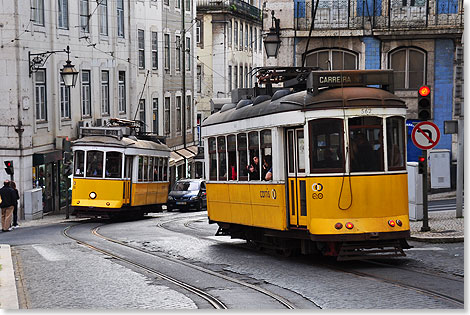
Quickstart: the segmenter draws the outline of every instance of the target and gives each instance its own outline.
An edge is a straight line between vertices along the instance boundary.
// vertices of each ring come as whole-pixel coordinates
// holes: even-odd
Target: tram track
[[[358,261],[358,263],[371,265],[377,267],[388,268],[386,269],[376,269],[362,265],[360,267],[356,266],[348,266],[348,268],[339,266],[335,263],[317,263],[320,265],[331,270],[337,271],[390,284],[415,291],[420,293],[447,301],[459,307],[464,307],[464,298],[456,295],[451,292],[444,292],[446,285],[452,287],[452,282],[464,282],[458,279],[451,279],[447,277],[440,276],[433,274],[406,268],[402,268],[387,264],[373,261]],[[390,272],[399,269],[401,272]],[[420,276],[413,275],[413,273]]]
[[[88,247],[95,251],[96,251],[133,266],[160,277],[165,280],[183,289],[193,293],[205,300],[216,309],[228,309],[226,305],[217,298],[189,284],[183,282],[177,279],[164,274],[154,269],[149,267],[130,260],[124,257],[122,257],[111,252],[97,247],[85,241],[79,239],[70,235],[67,231],[73,226],[69,226],[62,232],[65,236],[77,242],[78,243]]]
[[[409,289],[438,298],[448,301],[459,307],[464,307],[464,298],[459,296],[450,290],[445,289],[456,283],[462,283],[464,279],[453,278],[444,274],[442,275],[412,268],[408,268],[371,260],[362,260],[354,263],[354,265],[347,268],[338,266],[336,264],[329,264],[321,263],[317,264],[334,270],[387,283]],[[176,219],[160,222],[158,226],[170,230],[166,225],[172,222],[180,221],[183,219],[177,218]],[[188,228],[197,229],[191,226],[194,220],[183,223],[183,225]],[[399,275],[397,279],[393,279],[393,275]],[[356,270],[359,263],[361,270]],[[387,277],[382,274],[389,274],[390,277]],[[414,284],[412,278],[416,283]]]
[[[219,279],[233,283],[246,289],[250,289],[268,297],[288,309],[296,309],[295,305],[286,299],[266,289],[239,279],[216,272],[203,267],[150,251],[126,243],[103,235],[98,232],[102,225],[92,229],[91,233],[97,237],[108,242],[158,258],[174,264],[178,264],[188,268],[190,268]],[[69,226],[64,231],[64,235],[94,250],[109,256],[160,277],[170,282],[179,287],[189,291],[199,296],[211,304],[214,309],[227,309],[229,307],[219,299],[202,290],[175,278],[167,275],[150,267],[141,264],[98,247],[78,238],[71,236],[68,232]],[[312,302],[315,306],[320,307]]]

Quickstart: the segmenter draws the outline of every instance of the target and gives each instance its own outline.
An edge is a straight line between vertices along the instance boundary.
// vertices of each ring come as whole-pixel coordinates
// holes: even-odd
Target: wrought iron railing
[[[314,29],[380,29],[384,30],[391,29],[406,29],[418,27],[436,28],[449,27],[463,27],[463,0],[437,0],[433,1],[419,0],[384,0],[385,5],[378,1],[361,0],[319,0],[319,2],[315,16]],[[305,1],[299,0],[295,0],[294,17],[295,26],[297,30],[309,30],[311,26],[312,17],[316,0]],[[429,8],[426,6],[429,2]],[[375,3],[379,4],[374,7]]]
[[[249,4],[249,3],[238,0],[197,0],[197,10],[225,10],[244,15],[254,19],[261,20],[261,10],[256,7]]]

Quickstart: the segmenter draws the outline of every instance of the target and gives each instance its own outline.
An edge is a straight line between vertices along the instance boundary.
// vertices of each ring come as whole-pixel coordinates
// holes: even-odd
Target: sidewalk
[[[456,218],[456,210],[450,210],[448,211],[432,211],[428,212],[428,225],[431,231],[425,232],[420,232],[423,225],[423,221],[410,221],[410,231],[411,235],[410,240],[421,241],[435,243],[439,243],[464,242],[464,218]],[[433,194],[428,195],[428,201],[449,199],[457,197],[455,191]],[[464,216],[465,211],[464,209],[463,214]]]

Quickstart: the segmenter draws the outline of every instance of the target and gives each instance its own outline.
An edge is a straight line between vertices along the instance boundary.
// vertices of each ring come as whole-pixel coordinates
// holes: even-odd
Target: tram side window
[[[227,136],[227,141],[228,161],[229,168],[228,171],[228,176],[229,174],[228,180],[237,180],[237,171],[236,150],[236,136],[234,135],[231,135]]]
[[[340,119],[317,119],[309,122],[310,154],[310,167],[311,173],[320,172],[344,172],[343,135],[343,121]]]
[[[143,181],[143,156],[139,156],[138,169],[138,181]]]
[[[84,175],[84,159],[85,155],[84,151],[78,150],[76,152],[75,150],[74,163],[75,168],[74,172],[74,176],[79,177],[83,177]]]
[[[155,157],[155,164],[153,167],[153,181],[156,182],[161,181],[162,173],[162,159],[157,157]]]
[[[262,161],[261,170],[261,180],[265,180],[268,181],[272,180],[272,173],[273,175],[272,166],[272,143],[271,130],[263,130],[260,137],[261,143],[261,163]]]
[[[144,178],[143,179],[144,181],[148,181],[148,159],[150,159],[146,156],[144,157],[143,158],[143,174]]]
[[[349,119],[349,127],[351,166],[351,172],[384,171],[384,160],[382,126],[382,118],[369,116],[367,117],[358,117]]]
[[[122,170],[122,154],[119,152],[107,152],[106,155],[106,168],[105,177],[108,178],[121,178]]]
[[[237,147],[239,159],[239,169],[238,167],[239,173],[239,179],[240,181],[244,181],[248,180],[248,172],[247,143],[247,136],[245,133],[241,133],[237,135],[237,143],[238,147]]]
[[[249,154],[250,158],[248,168],[249,178],[250,182],[252,180],[260,180],[260,172],[259,149],[259,139],[258,132],[251,132],[248,134],[249,146]]]
[[[87,159],[86,176],[89,177],[93,177],[102,178],[103,176],[103,157],[104,153],[100,151],[96,151],[92,150],[94,151],[88,151],[87,154]]]
[[[218,179],[222,181],[223,181],[227,180],[227,170],[226,149],[226,141],[224,136],[222,136],[217,138],[217,145],[219,161],[219,165],[218,174],[219,174]]]
[[[153,181],[154,179],[153,172],[154,174],[154,157],[149,157],[148,174],[148,179],[149,181]]]
[[[388,165],[390,170],[398,170],[405,169],[405,127],[404,118],[400,117],[391,117],[386,119],[387,137],[387,157]]]
[[[168,181],[168,160],[169,159],[165,158],[163,160],[163,181]]]
[[[212,180],[217,180],[217,165],[216,146],[216,139],[214,138],[209,138],[209,179]]]
[[[134,156],[126,156],[125,159],[125,178],[131,178],[132,172],[132,168],[133,164]]]

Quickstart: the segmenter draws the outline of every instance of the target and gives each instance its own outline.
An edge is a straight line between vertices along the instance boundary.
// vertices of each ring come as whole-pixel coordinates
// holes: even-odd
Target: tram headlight
[[[353,229],[354,226],[353,223],[349,222],[347,222],[345,226],[346,226],[347,229]]]
[[[401,227],[402,225],[402,221],[398,219],[397,218],[396,223],[397,225]]]
[[[95,192],[91,192],[89,195],[89,196],[91,199],[95,199],[97,196],[97,194]]]
[[[339,222],[335,224],[335,228],[338,230],[342,228],[343,227],[342,223]]]
[[[389,226],[394,227],[395,227],[395,221],[391,220],[388,221]]]

